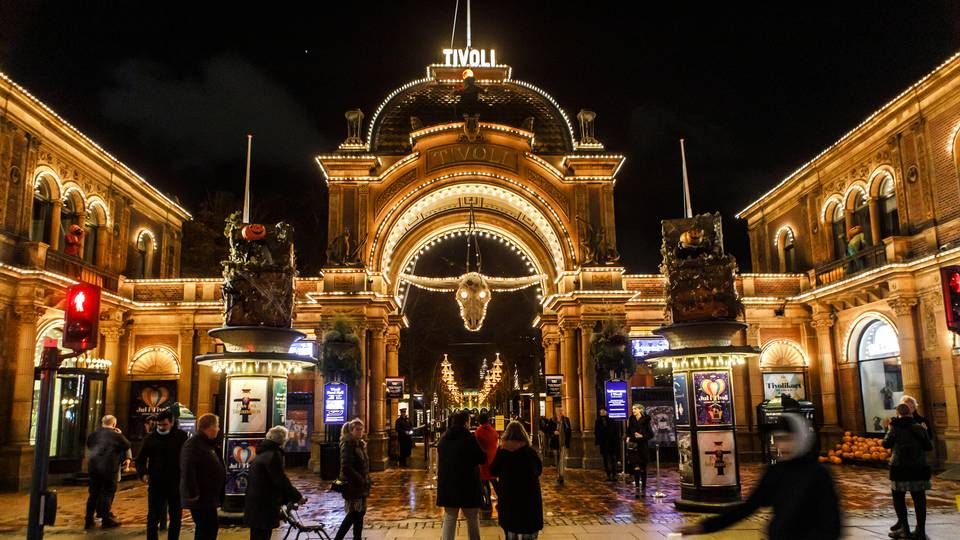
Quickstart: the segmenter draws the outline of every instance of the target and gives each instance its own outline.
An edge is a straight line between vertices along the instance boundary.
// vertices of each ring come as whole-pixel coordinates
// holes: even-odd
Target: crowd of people
[[[455,539],[458,521],[462,515],[469,540],[480,539],[479,520],[482,512],[491,512],[496,501],[497,518],[507,540],[534,539],[543,528],[543,508],[540,478],[543,473],[542,455],[556,464],[558,484],[564,481],[564,465],[572,434],[571,421],[559,407],[552,418],[541,418],[539,444],[534,445],[525,423],[514,418],[499,433],[486,411],[473,415],[466,410],[453,413],[438,443],[437,506],[443,508],[442,540]],[[194,539],[216,540],[226,475],[219,445],[220,418],[208,413],[198,417],[194,437],[179,429],[169,409],[147,420],[145,437],[135,460],[136,474],[147,487],[146,539],[155,540],[164,529],[168,539],[179,539],[183,509],[188,510],[195,524]],[[807,418],[787,412],[776,425],[778,461],[767,468],[747,499],[719,514],[680,529],[683,535],[707,534],[729,527],[764,506],[773,510],[767,533],[769,538],[840,538],[842,524],[838,497],[831,475],[816,459],[816,436]],[[916,399],[905,395],[896,409],[897,416],[887,420],[883,446],[892,450],[889,468],[892,502],[898,521],[889,529],[891,538],[925,538],[926,492],[932,486],[927,454],[933,447],[934,433],[927,419],[918,413]],[[249,467],[243,516],[252,540],[268,539],[280,525],[281,509],[307,502],[285,474],[284,445],[289,434],[284,426],[270,428]],[[121,525],[111,510],[121,473],[132,462],[131,445],[117,427],[116,418],[107,414],[87,440],[89,486],[84,527],[110,529]],[[636,498],[646,497],[648,448],[653,436],[650,417],[641,404],[634,404],[625,425],[611,419],[601,407],[593,430],[607,480],[616,480],[620,466],[633,477]],[[354,540],[362,539],[364,518],[372,485],[364,422],[357,418],[343,424],[340,437],[339,476],[331,488],[343,495],[345,515],[334,538],[343,540],[351,529]],[[910,527],[905,494],[910,493],[915,510],[915,525]],[[413,441],[401,439],[401,465],[405,465]],[[409,419],[402,413],[396,424],[399,432],[411,433]]]

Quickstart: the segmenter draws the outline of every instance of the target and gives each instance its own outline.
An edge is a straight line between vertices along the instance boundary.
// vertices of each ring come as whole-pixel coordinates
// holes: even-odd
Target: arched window
[[[80,216],[79,210],[82,206],[78,202],[76,197],[68,195],[65,199],[63,207],[61,211],[60,228],[59,232],[60,240],[59,247],[60,251],[64,251],[67,247],[67,243],[64,239],[64,237],[72,225],[79,224]]]
[[[900,345],[895,328],[885,320],[877,318],[863,324],[856,342],[855,354],[859,367],[865,429],[869,433],[884,433],[883,421],[894,415],[895,408],[903,394],[903,385],[900,361]]]
[[[899,218],[898,214],[897,201],[893,176],[888,172],[882,180],[878,192],[878,201],[880,213],[880,231],[883,238],[899,235]]]
[[[155,275],[153,271],[154,265],[154,257],[156,250],[156,241],[151,231],[145,229],[140,232],[137,238],[136,244],[137,266],[135,273],[135,277],[140,278],[151,278]]]
[[[865,194],[861,191],[852,196],[852,226],[860,226],[864,234],[868,244],[872,244],[872,240],[868,200]]]
[[[49,186],[45,180],[38,178],[35,183],[33,200],[31,226],[30,233],[30,240],[35,241],[40,241],[50,245],[51,224],[53,204]]]
[[[778,255],[779,265],[779,271],[783,273],[791,273],[796,271],[795,258],[795,236],[792,228],[784,225],[777,233],[775,240]]]
[[[83,259],[88,263],[94,265],[99,264],[98,255],[101,239],[101,233],[106,224],[106,211],[99,201],[89,204],[85,217],[85,231],[83,247]]]
[[[844,210],[841,204],[834,205],[831,222],[831,232],[833,240],[834,254],[835,259],[845,258],[847,250],[846,225]]]

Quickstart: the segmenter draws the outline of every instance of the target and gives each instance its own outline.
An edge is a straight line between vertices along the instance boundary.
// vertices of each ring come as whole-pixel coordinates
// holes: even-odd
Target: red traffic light
[[[64,348],[76,351],[85,351],[96,348],[99,334],[98,329],[101,291],[99,287],[85,283],[79,283],[68,288],[66,299],[63,344]]]

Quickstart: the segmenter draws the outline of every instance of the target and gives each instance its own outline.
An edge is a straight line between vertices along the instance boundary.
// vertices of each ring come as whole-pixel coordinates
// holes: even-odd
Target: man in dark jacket
[[[147,540],[154,540],[158,539],[158,529],[162,521],[165,511],[169,512],[169,524],[167,535],[169,540],[179,539],[182,512],[179,492],[181,451],[187,439],[187,434],[174,426],[172,412],[166,409],[156,416],[156,428],[145,439],[136,460],[137,473],[142,481],[148,484]]]
[[[407,461],[411,454],[414,446],[412,432],[413,428],[407,413],[406,409],[400,409],[400,414],[395,423],[395,429],[397,433],[399,466],[402,467],[407,467]]]
[[[564,413],[563,409],[559,407],[555,409],[555,418],[553,420],[557,427],[556,433],[551,443],[551,447],[557,450],[557,482],[562,485],[565,479],[565,468],[567,455],[570,448],[572,433],[572,426],[569,418]]]
[[[117,488],[119,470],[131,445],[127,439],[116,430],[116,417],[106,414],[101,421],[101,427],[89,435],[86,441],[89,481],[88,496],[85,515],[85,529],[94,528],[94,510],[102,518],[101,527],[105,529],[117,527],[121,524],[113,518],[110,506]]]
[[[302,503],[306,501],[301,494],[291,483],[284,470],[284,455],[283,446],[287,439],[288,431],[284,426],[275,426],[268,431],[266,438],[257,449],[257,454],[250,467],[248,475],[248,485],[245,498],[244,522],[250,529],[250,540],[270,540],[274,528],[278,528],[281,506],[294,503]]]
[[[454,415],[451,426],[438,444],[438,467],[437,506],[444,507],[444,514],[441,540],[453,540],[456,533],[456,523],[461,509],[467,523],[469,540],[480,540],[479,523],[479,509],[482,503],[482,493],[479,472],[479,465],[486,462],[486,455],[475,438],[466,427],[469,421],[469,412],[463,411]]]
[[[620,428],[619,423],[609,417],[605,408],[601,407],[598,412],[598,416],[595,422],[595,427],[594,431],[595,439],[595,445],[599,447],[599,451],[602,457],[607,479],[612,481],[616,479],[618,456],[621,442],[620,433]]]
[[[183,508],[188,508],[196,525],[195,540],[216,540],[218,533],[217,508],[219,507],[225,480],[225,468],[219,455],[216,440],[220,429],[218,416],[208,413],[199,417],[196,426],[197,430],[196,435],[188,439],[182,449],[180,467],[181,474],[180,483],[180,495]]]
[[[842,525],[838,498],[830,473],[818,462],[814,447],[815,437],[808,421],[798,414],[786,413],[781,418],[782,437],[778,437],[777,445],[782,459],[767,468],[760,481],[747,500],[726,510],[721,514],[683,528],[681,532],[685,535],[711,533],[725,528],[752,514],[760,507],[772,507],[773,515],[768,525],[767,537],[771,540],[815,539],[820,540],[834,540],[840,538]]]

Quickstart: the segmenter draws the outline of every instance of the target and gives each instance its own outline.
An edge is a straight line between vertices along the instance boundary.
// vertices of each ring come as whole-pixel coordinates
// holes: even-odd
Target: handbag
[[[331,483],[330,491],[341,493],[345,491],[346,487],[346,483],[338,479]]]

